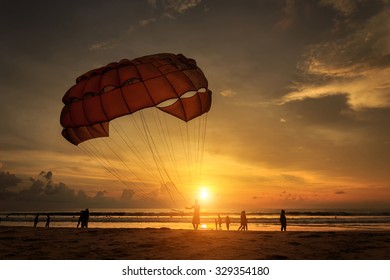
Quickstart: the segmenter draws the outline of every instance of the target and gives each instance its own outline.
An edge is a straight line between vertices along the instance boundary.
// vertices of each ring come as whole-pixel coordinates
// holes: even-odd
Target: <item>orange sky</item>
[[[0,210],[32,208],[42,205],[49,208],[62,207],[78,207],[87,203],[95,207],[153,206],[148,202],[136,201],[138,189],[134,184],[125,185],[82,151],[62,138],[59,120],[63,95],[75,82],[75,78],[91,69],[125,58],[133,59],[144,55],[163,52],[180,53],[195,59],[209,81],[209,87],[213,92],[213,104],[208,116],[200,186],[209,188],[209,199],[202,204],[208,208],[260,209],[269,208],[388,208],[390,204],[390,131],[388,123],[390,118],[389,47],[390,8],[386,1],[225,1],[199,1],[142,1],[130,4],[122,1],[87,1],[81,4],[75,1],[57,4],[46,1],[25,4],[22,10],[15,1],[3,4],[0,13],[1,29],[5,42],[0,45],[0,87],[1,91],[0,126]],[[164,201],[169,201],[164,190],[158,187],[142,192]],[[180,190],[191,202],[198,194],[197,187],[182,186]],[[177,201],[181,208],[185,203]]]

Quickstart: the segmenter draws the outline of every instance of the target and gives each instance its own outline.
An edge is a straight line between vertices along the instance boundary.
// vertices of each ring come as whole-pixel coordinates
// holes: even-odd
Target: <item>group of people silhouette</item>
[[[196,198],[195,203],[195,204],[189,207],[186,207],[186,209],[194,209],[194,215],[193,213],[192,223],[194,230],[198,230],[200,223],[200,206],[198,201]],[[244,230],[248,230],[248,220],[246,216],[246,212],[244,209],[241,213],[240,218],[240,225],[238,229],[239,231]],[[285,210],[281,210],[280,218],[279,219],[281,226],[281,231],[286,231],[287,227],[287,219],[285,214]],[[215,220],[215,226],[216,230],[222,230],[222,218],[219,213],[218,216]],[[225,221],[226,226],[227,230],[230,230],[230,225],[231,221],[229,216],[226,216]]]
[[[215,220],[215,226],[216,230],[222,230],[222,226],[223,220],[219,213],[218,216]],[[230,222],[231,224],[230,218],[231,217],[227,216],[225,218],[226,229],[229,230],[230,230]]]
[[[45,227],[48,228],[49,228],[51,219],[50,214],[47,214],[46,222]],[[37,225],[39,222],[39,214],[36,214],[35,218],[34,219],[34,223],[33,227],[37,227]]]
[[[194,209],[194,215],[193,213],[192,223],[194,230],[198,230],[200,223],[200,206],[198,201],[196,198],[195,204],[189,207],[186,207],[186,209]],[[80,211],[80,215],[78,221],[77,228],[81,227],[82,228],[88,228],[89,215],[90,215],[88,207],[87,209]],[[238,229],[240,231],[244,230],[248,230],[248,221],[245,210],[242,210],[240,217],[240,225]],[[285,214],[285,210],[281,210],[280,218],[279,219],[281,226],[281,231],[286,231],[287,227],[287,219]],[[218,216],[215,220],[215,226],[216,230],[222,230],[222,226],[223,220],[219,213]],[[229,216],[226,216],[225,218],[226,230],[230,230],[231,221]],[[51,219],[49,214],[47,214],[46,222],[45,227],[49,228]],[[39,220],[39,214],[36,214],[33,227],[37,227]]]
[[[78,221],[77,228],[79,228],[81,224],[81,228],[88,228],[89,216],[89,210],[87,207],[87,209],[80,211],[80,215]],[[46,222],[45,227],[48,228],[50,227],[50,223],[51,219],[50,214],[47,214]],[[40,214],[36,214],[34,221],[33,227],[37,227],[37,226],[39,222],[39,218]]]

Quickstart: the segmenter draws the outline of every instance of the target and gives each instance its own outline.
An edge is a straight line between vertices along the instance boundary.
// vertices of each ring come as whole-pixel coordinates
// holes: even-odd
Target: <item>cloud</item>
[[[51,180],[53,175],[51,171],[46,171],[48,172],[44,171],[41,171],[39,175],[40,175],[45,178],[45,179],[49,181]]]
[[[346,194],[346,192],[344,191],[335,191],[335,194],[340,195]]]
[[[114,48],[118,46],[118,43],[115,41],[101,41],[103,42],[98,42],[91,45],[89,48],[90,51],[103,50],[113,49]]]
[[[301,77],[292,84],[291,90],[282,98],[281,103],[310,98],[317,98],[341,94],[347,97],[348,105],[355,110],[370,108],[390,108],[390,84],[388,80],[390,73],[390,35],[387,31],[390,27],[390,9],[384,9],[383,11],[356,25],[354,32],[347,33],[347,26],[343,31],[347,34],[340,38],[327,41],[309,46],[304,55],[305,59],[297,66]],[[347,14],[352,12],[353,8],[345,3],[344,10]]]
[[[306,180],[302,177],[295,176],[295,175],[286,174],[282,174],[280,175],[282,179],[290,183],[299,184],[306,184]]]
[[[120,198],[122,200],[132,200],[133,197],[135,193],[134,190],[128,189],[124,189]]]
[[[230,98],[234,97],[238,94],[236,92],[231,89],[224,89],[226,90],[222,90],[220,93],[220,95],[224,96],[222,97]]]
[[[201,2],[201,0],[167,0],[162,2],[166,11],[169,12],[184,13],[188,10],[194,8],[200,4]]]
[[[148,4],[152,9],[161,11],[161,15],[164,17],[170,18],[171,19],[175,19],[177,14],[183,14],[189,10],[198,6],[201,2],[201,0],[148,0]]]
[[[287,30],[291,29],[294,25],[296,18],[296,8],[295,1],[293,0],[286,0],[284,8],[282,12],[282,18],[277,22],[276,27],[277,28],[283,30]]]
[[[156,16],[141,19],[134,22],[122,32],[117,35],[112,35],[110,39],[105,40],[96,42],[89,46],[89,51],[103,51],[113,49],[119,47],[129,35],[134,33],[137,29],[144,28],[153,24],[164,18],[169,18],[174,20],[178,14],[184,14],[191,9],[197,7],[201,2],[201,0],[148,0],[147,5],[152,8],[153,12]]]
[[[9,172],[0,172],[0,204],[3,209],[11,210],[52,209],[69,209],[90,207],[91,208],[122,208],[131,206],[135,207],[152,206],[153,201],[146,202],[141,199],[134,198],[135,191],[128,189],[124,189],[119,199],[108,196],[106,190],[98,191],[93,195],[88,195],[82,190],[76,190],[67,186],[64,182],[53,182],[53,173],[50,171],[46,172],[42,171],[39,175],[46,179],[44,181],[34,178],[30,178],[31,185],[29,187],[14,191],[10,189],[16,187],[24,181]]]
[[[21,179],[17,178],[15,175],[8,172],[1,172],[0,175],[0,194],[9,190],[7,189],[17,186],[21,181]]]
[[[354,13],[357,9],[358,3],[358,1],[354,0],[320,0],[320,5],[329,6],[333,8],[341,13],[345,16],[349,16]]]
[[[139,26],[146,26],[158,20],[156,19],[158,18],[147,18],[149,19],[144,19],[140,21],[139,22]]]
[[[283,191],[283,192],[279,194],[280,199],[286,201],[291,201],[289,202],[294,201],[294,202],[297,201],[303,201],[306,199],[303,196],[290,193],[289,193],[285,191]]]

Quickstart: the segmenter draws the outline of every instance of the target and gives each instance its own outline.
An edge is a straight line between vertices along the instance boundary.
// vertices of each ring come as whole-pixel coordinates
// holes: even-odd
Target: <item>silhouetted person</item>
[[[88,228],[89,217],[90,215],[88,207],[84,212],[84,217],[82,221],[82,229],[83,227]]]
[[[218,220],[219,219],[215,218],[215,229],[218,230]]]
[[[49,214],[47,214],[47,217],[45,227],[48,228],[49,228],[50,222],[51,219]]]
[[[81,223],[81,228],[88,228],[89,214],[89,210],[88,208],[85,210],[80,212],[80,216],[78,221],[77,228],[80,226]]]
[[[239,226],[238,230],[248,230],[247,222],[248,222],[247,220],[245,211],[243,211],[241,212],[240,221],[240,228]]]
[[[285,210],[281,210],[280,220],[281,226],[281,231],[284,231],[282,230],[286,231],[287,224],[287,220],[285,214]]]
[[[219,230],[222,230],[222,219],[219,213],[218,216],[218,220]]]
[[[186,209],[194,209],[194,215],[193,213],[192,223],[194,230],[197,230],[200,223],[200,204],[199,206],[198,201],[196,198],[194,205],[190,207],[186,207]]]
[[[226,216],[225,221],[227,230],[231,229],[230,228],[230,222],[231,224],[230,220],[230,217],[228,216]]]
[[[39,221],[39,214],[37,214],[34,219],[34,227],[36,227]]]

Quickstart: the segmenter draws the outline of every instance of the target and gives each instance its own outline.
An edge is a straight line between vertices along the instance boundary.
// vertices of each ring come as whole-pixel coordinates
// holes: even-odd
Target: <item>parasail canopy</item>
[[[64,138],[75,145],[79,144],[90,139],[109,136],[109,122],[119,117],[130,114],[149,107],[155,107],[182,120],[187,122],[209,111],[211,104],[211,92],[208,88],[208,82],[203,73],[197,66],[195,60],[187,58],[181,54],[160,53],[141,57],[131,60],[126,59],[111,63],[103,67],[89,71],[76,79],[76,84],[65,93],[62,100],[64,104],[61,114],[60,121],[63,128],[62,134]]]

